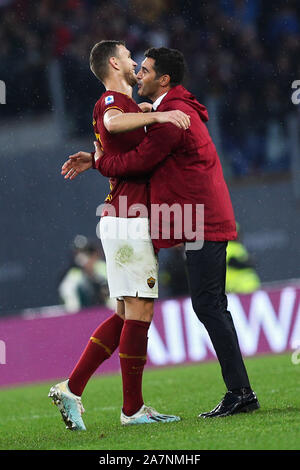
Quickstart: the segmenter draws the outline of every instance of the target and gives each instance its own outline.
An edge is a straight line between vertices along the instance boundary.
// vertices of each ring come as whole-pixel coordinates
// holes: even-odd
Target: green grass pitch
[[[257,394],[262,408],[256,412],[211,420],[197,419],[198,414],[213,408],[223,396],[225,389],[217,362],[202,363],[185,366],[177,366],[146,371],[144,375],[144,401],[162,412],[181,415],[182,421],[175,423],[170,423],[121,427],[119,418],[122,400],[121,379],[119,375],[109,376],[95,376],[88,384],[83,396],[83,404],[86,410],[83,416],[87,428],[87,432],[72,432],[66,429],[58,411],[47,396],[51,383],[36,384],[0,390],[0,450],[7,450],[136,450],[300,450],[300,366],[291,363],[291,354],[253,357],[245,360],[252,385]]]

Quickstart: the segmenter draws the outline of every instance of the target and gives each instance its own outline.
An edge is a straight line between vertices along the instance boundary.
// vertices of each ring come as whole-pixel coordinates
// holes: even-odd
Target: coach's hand
[[[92,153],[90,153],[81,151],[69,156],[69,158],[62,167],[61,174],[65,176],[63,178],[73,180],[79,174],[84,172],[92,167]]]
[[[161,123],[165,123],[169,122],[176,126],[185,130],[189,128],[190,126],[190,116],[179,110],[171,110],[173,111],[157,112],[155,113],[157,118],[157,122]]]

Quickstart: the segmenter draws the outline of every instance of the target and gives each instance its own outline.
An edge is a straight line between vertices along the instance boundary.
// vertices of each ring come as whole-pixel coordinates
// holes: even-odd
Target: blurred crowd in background
[[[211,97],[217,104],[223,155],[234,176],[289,169],[288,147],[286,139],[286,118],[292,107],[291,98],[291,83],[300,76],[300,3],[295,0],[265,2],[261,0],[212,0],[208,1],[188,0],[77,0],[41,0],[37,3],[26,0],[0,0],[0,78],[7,83],[8,105],[2,114],[5,118],[9,115],[24,117],[48,111],[52,106],[49,88],[49,63],[57,58],[61,62],[64,87],[64,97],[72,134],[81,135],[91,134],[91,115],[94,104],[102,91],[89,69],[88,57],[92,46],[102,39],[123,39],[139,64],[148,46],[165,46],[179,49],[184,53],[188,67],[187,86],[205,105]]]
[[[58,282],[58,291],[59,299],[64,306],[66,311],[71,312],[76,312],[82,309],[95,305],[100,305],[110,307],[114,303],[110,300],[107,281],[106,264],[104,254],[98,241],[89,240],[86,236],[77,234],[71,244],[69,260],[69,264],[61,275]]]
[[[94,105],[104,90],[89,69],[89,54],[93,45],[103,39],[120,39],[125,41],[135,61],[141,64],[146,48],[164,46],[179,49],[184,53],[188,69],[185,85],[207,108],[212,121],[213,137],[219,151],[226,177],[240,178],[255,175],[289,171],[291,154],[287,132],[289,114],[296,111],[291,99],[293,81],[300,78],[300,2],[295,0],[275,0],[271,2],[260,0],[43,0],[36,2],[25,0],[0,0],[0,79],[6,83],[7,104],[1,107],[0,122],[25,123],[51,113],[54,107],[53,84],[61,88],[65,113],[62,119],[67,123],[67,134],[64,139],[75,137],[93,139],[92,114]],[[108,292],[103,254],[86,239],[82,247],[72,246],[70,263],[60,277],[57,288],[60,300],[70,312],[94,304],[109,305]],[[160,297],[183,296],[189,294],[182,246],[162,254],[160,274]],[[241,275],[245,275],[244,292],[258,288],[260,281],[245,247],[238,241],[229,245],[228,266],[230,273],[227,291],[236,292],[236,278],[241,289]]]

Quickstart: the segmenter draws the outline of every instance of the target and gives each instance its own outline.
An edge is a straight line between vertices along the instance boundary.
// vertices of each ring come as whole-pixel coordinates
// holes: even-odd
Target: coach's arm
[[[171,124],[167,123],[165,124],[154,124],[149,128],[146,136],[139,146],[132,150],[122,154],[102,154],[97,158],[99,153],[97,150],[96,154],[95,167],[100,171],[102,175],[109,177],[122,177],[135,176],[143,174],[148,174],[159,164],[171,154],[179,145],[185,131]]]

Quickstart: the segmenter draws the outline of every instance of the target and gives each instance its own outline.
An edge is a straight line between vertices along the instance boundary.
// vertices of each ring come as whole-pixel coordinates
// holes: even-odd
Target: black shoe
[[[260,408],[260,405],[254,392],[253,391],[247,392],[242,388],[240,393],[234,393],[230,391],[227,392],[221,402],[210,412],[202,413],[197,417],[201,418],[205,418],[224,417],[228,416],[242,412],[248,412],[256,410]]]

